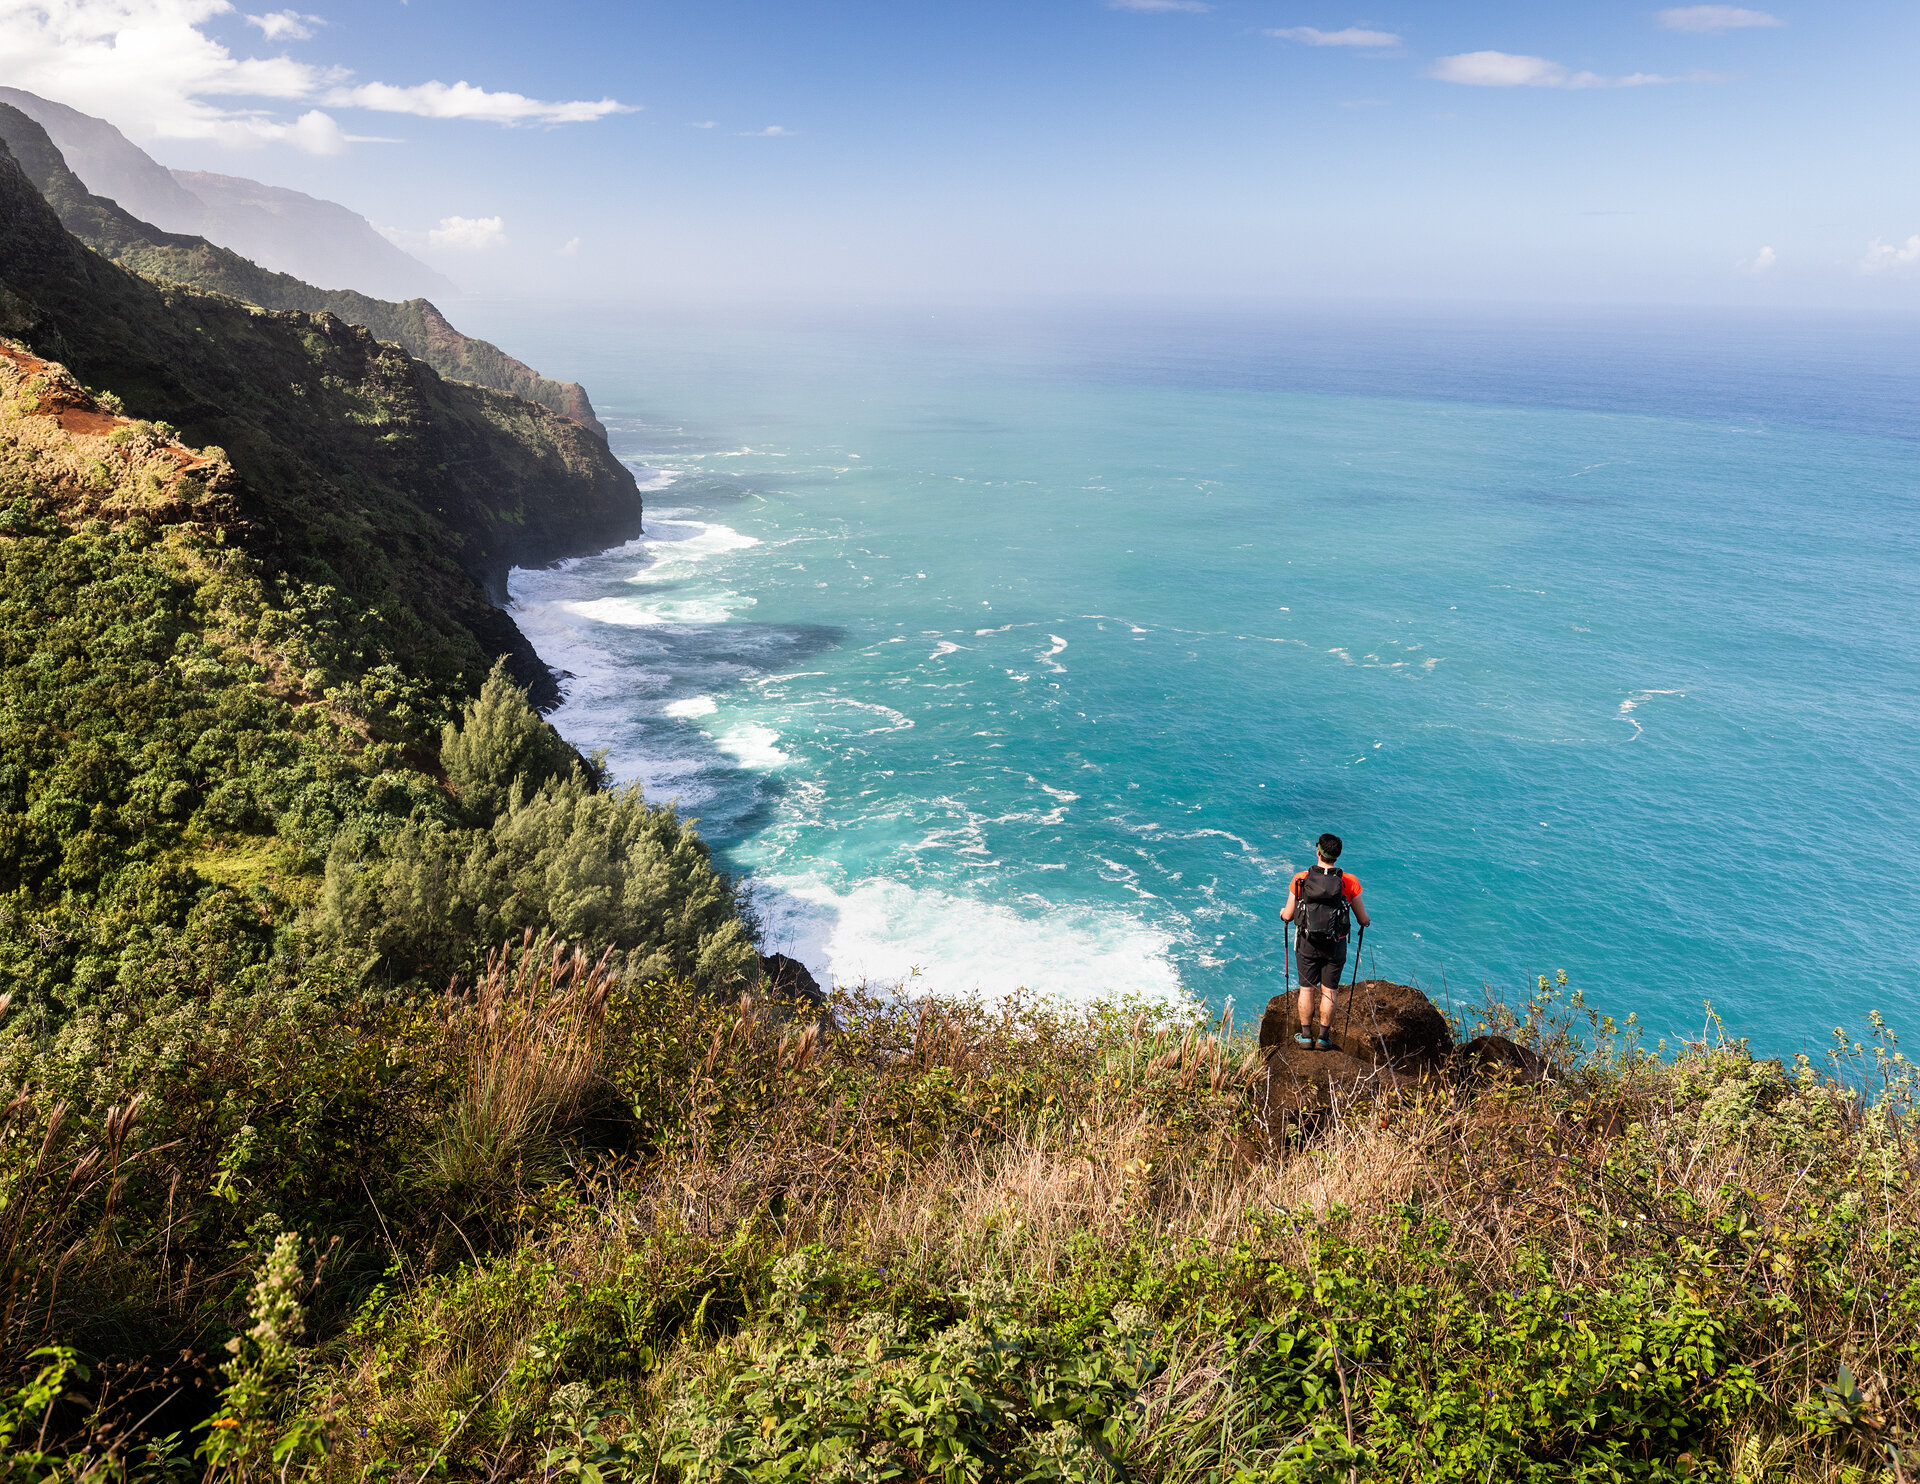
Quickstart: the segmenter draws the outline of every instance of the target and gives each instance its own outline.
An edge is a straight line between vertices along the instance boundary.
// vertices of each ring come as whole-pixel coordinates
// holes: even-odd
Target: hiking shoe
[[[1330,1034],[1330,1030],[1321,1030],[1313,1049],[1324,1051],[1333,1051],[1338,1049]]]
[[[1298,1046],[1307,1049],[1315,1049],[1316,1043],[1316,1038],[1306,1030],[1302,1029],[1295,1034],[1293,1039]]]

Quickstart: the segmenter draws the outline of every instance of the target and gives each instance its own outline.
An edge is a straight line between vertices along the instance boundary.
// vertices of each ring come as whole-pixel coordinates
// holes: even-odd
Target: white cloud
[[[1324,31],[1308,26],[1279,29],[1268,29],[1265,34],[1272,37],[1299,42],[1318,47],[1349,47],[1375,49],[1398,47],[1401,43],[1401,37],[1395,33],[1352,27],[1336,31]]]
[[[469,252],[481,251],[506,240],[503,217],[469,218],[455,215],[443,218],[437,227],[428,231],[426,236],[429,246],[442,250]]]
[[[302,14],[291,9],[259,15],[248,14],[244,17],[248,23],[260,29],[268,42],[283,40],[310,40],[314,34],[313,28],[326,24],[319,16]]]
[[[1774,249],[1770,246],[1762,246],[1752,259],[1739,261],[1735,265],[1736,271],[1749,276],[1758,277],[1768,274],[1776,267],[1778,259]]]
[[[717,127],[717,121],[709,120],[703,121],[692,122],[687,126],[692,128],[706,130]]]
[[[1725,5],[1707,4],[1667,9],[1659,12],[1657,18],[1660,25],[1666,29],[1703,34],[1720,34],[1729,30],[1762,27],[1780,27],[1786,23],[1766,12]]]
[[[1203,0],[1107,0],[1108,8],[1136,12],[1177,12],[1206,13],[1214,7]]]
[[[797,132],[776,124],[767,126],[763,129],[750,131],[743,131],[736,137],[791,137]]]
[[[1888,244],[1877,237],[1869,244],[1859,267],[1862,274],[1909,271],[1920,268],[1920,233],[1909,237],[1904,244]]]
[[[555,256],[572,257],[576,255],[581,244],[581,237],[575,236],[555,250]]]
[[[1646,73],[1609,77],[1587,71],[1575,72],[1556,62],[1541,57],[1492,51],[1480,51],[1439,58],[1428,74],[1439,80],[1473,86],[1573,89],[1636,87],[1706,79],[1703,75],[1685,79]]]
[[[344,153],[353,136],[346,135],[335,120],[327,114],[318,110],[310,110],[287,127],[281,138],[308,153],[319,155],[336,155]]]
[[[110,120],[137,139],[205,139],[236,147],[283,143],[315,153],[334,153],[364,137],[346,133],[315,106],[368,108],[434,117],[482,119],[502,123],[586,122],[625,109],[614,101],[549,103],[512,93],[492,93],[465,83],[401,88],[378,83],[355,85],[347,69],[314,65],[288,57],[244,57],[206,33],[208,22],[235,13],[231,0],[0,0],[0,77],[18,86]],[[247,18],[266,41],[294,39],[315,22],[313,17],[289,9]],[[272,106],[303,105],[291,120]]]
[[[512,92],[491,92],[462,81],[451,85],[432,81],[405,87],[378,82],[332,89],[325,100],[332,104],[432,118],[476,120],[506,124],[591,122],[612,114],[636,111],[633,107],[607,98],[595,101],[547,102]]]

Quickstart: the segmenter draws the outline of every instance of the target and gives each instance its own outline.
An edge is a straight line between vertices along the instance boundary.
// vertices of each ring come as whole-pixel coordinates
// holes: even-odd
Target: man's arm
[[[1363,929],[1370,925],[1370,917],[1359,893],[1355,894],[1350,903],[1352,913]]]
[[[1282,922],[1291,922],[1295,914],[1296,899],[1295,892],[1301,877],[1297,876],[1289,882],[1287,890],[1286,899],[1279,915]]]

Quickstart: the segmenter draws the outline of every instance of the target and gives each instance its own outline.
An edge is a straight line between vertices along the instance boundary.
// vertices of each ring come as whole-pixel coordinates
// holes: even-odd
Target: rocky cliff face
[[[224,293],[267,308],[331,314],[371,330],[378,339],[393,341],[449,378],[474,382],[545,406],[606,437],[583,387],[547,378],[490,343],[460,334],[425,298],[393,303],[351,290],[323,290],[284,273],[274,272],[200,236],[164,231],[123,208],[117,201],[92,193],[72,169],[50,133],[22,110],[0,101],[0,136],[67,229],[95,250],[142,275]]]
[[[430,367],[333,315],[260,310],[218,295],[148,281],[90,250],[67,232],[10,152],[0,153],[0,330],[40,357],[65,364],[84,384],[119,396],[131,415],[170,423],[188,444],[223,448],[239,480],[237,538],[341,610],[377,611],[409,647],[407,663],[465,675],[497,653],[511,653],[518,674],[548,701],[555,688],[512,623],[485,599],[503,597],[509,566],[538,564],[628,540],[640,530],[642,501],[632,476],[592,432],[542,407],[475,386],[446,381]]]

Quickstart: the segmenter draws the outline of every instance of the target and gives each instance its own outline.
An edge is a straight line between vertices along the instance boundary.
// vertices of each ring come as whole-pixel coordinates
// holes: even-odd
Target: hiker
[[[1317,842],[1317,864],[1294,875],[1280,916],[1285,923],[1299,918],[1297,948],[1299,990],[1297,996],[1299,1027],[1295,1043],[1307,1049],[1333,1050],[1330,1027],[1347,952],[1351,918],[1356,918],[1364,929],[1371,919],[1361,899],[1362,885],[1354,875],[1339,870],[1336,864],[1343,848],[1340,837],[1324,832]],[[1318,990],[1319,1024],[1311,1022],[1315,986]]]

